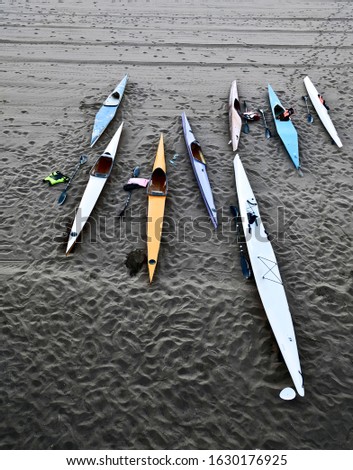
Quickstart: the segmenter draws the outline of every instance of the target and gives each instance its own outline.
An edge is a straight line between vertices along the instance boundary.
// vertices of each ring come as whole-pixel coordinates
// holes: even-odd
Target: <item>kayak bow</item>
[[[121,81],[107,98],[98,112],[95,117],[94,126],[91,139],[91,148],[93,146],[102,134],[114,117],[121,102],[128,79],[127,73]]]
[[[122,123],[102,155],[98,159],[90,172],[89,180],[77,211],[76,215],[69,237],[66,253],[67,256],[72,249],[77,239],[88,219],[96,203],[111,172],[113,165],[119,142],[123,126],[123,123]]]
[[[193,170],[208,212],[215,229],[218,226],[217,215],[211,187],[207,173],[207,165],[200,145],[193,133],[184,111],[182,114],[182,122],[185,140],[188,152],[191,162]]]
[[[342,147],[342,143],[338,135],[334,125],[326,108],[320,100],[318,92],[308,76],[304,77],[304,83],[312,103],[322,123],[333,140],[340,149]]]
[[[283,143],[296,169],[299,170],[300,166],[299,157],[298,134],[291,120],[285,121],[278,120],[278,116],[286,110],[282,105],[279,99],[275,93],[270,85],[268,85],[269,100],[277,132]]]
[[[163,138],[163,134],[161,134],[158,147],[152,172],[147,188],[148,202],[147,236],[148,267],[150,283],[152,282],[157,263],[162,233],[166,198],[168,189]]]
[[[260,297],[275,337],[296,389],[300,396],[304,396],[304,386],[293,323],[277,262],[273,249],[261,220],[257,202],[238,154],[234,159],[234,167],[237,192],[242,223],[253,273]]]

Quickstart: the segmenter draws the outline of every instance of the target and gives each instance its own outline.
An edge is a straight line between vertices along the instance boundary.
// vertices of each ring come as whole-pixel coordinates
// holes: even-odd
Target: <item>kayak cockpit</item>
[[[194,158],[200,162],[204,164],[206,164],[206,162],[202,151],[200,146],[197,141],[195,141],[191,143],[191,151]]]
[[[121,95],[117,90],[110,95],[108,97],[105,101],[104,104],[106,106],[118,106],[119,103],[121,99]]]
[[[240,103],[238,99],[236,97],[234,100],[233,106],[235,110],[239,113],[240,113]]]
[[[166,196],[167,194],[168,186],[167,181],[167,177],[165,171],[161,168],[156,168],[153,172],[147,188],[147,194],[153,196]]]
[[[284,109],[281,105],[277,104],[276,104],[274,108],[274,115],[276,119],[280,119],[279,118],[285,111],[285,107]]]
[[[91,170],[90,174],[93,176],[101,178],[108,178],[111,172],[111,171],[113,164],[113,160],[110,156],[104,155],[102,155],[97,161]]]

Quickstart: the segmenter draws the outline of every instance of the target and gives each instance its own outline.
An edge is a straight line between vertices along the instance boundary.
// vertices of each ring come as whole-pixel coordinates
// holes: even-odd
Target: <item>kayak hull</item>
[[[69,254],[82,230],[91,214],[92,210],[93,210],[106,182],[107,181],[90,175],[89,180],[82,198],[78,209],[76,213],[75,219],[71,229],[66,254]]]
[[[281,121],[277,118],[278,114],[277,114],[276,110],[280,108],[285,109],[282,105],[279,99],[274,91],[270,85],[268,85],[268,89],[270,105],[276,128],[277,132],[285,147],[296,169],[300,168],[299,152],[298,135],[296,130],[291,120],[287,121]]]
[[[311,101],[320,119],[326,130],[338,147],[340,148],[343,146],[341,141],[338,135],[327,109],[321,102],[319,98],[319,94],[317,90],[308,76],[304,77],[304,83]]]
[[[114,117],[121,102],[125,89],[128,79],[128,75],[126,74],[119,84],[115,88],[112,92],[107,98],[95,117],[94,125],[92,134],[91,139],[91,146],[92,148]]]
[[[304,390],[303,379],[293,323],[277,262],[273,249],[261,220],[257,202],[238,154],[234,159],[234,168],[239,207],[244,232],[253,273],[260,297],[275,337],[298,394],[304,397]],[[250,220],[248,214],[252,214]]]
[[[104,152],[92,168],[88,182],[78,208],[70,233],[66,251],[66,255],[69,254],[76,242],[82,230],[90,216],[105,185],[110,174],[115,158],[123,126],[123,122],[114,135]],[[99,173],[104,170],[105,173]]]
[[[204,159],[201,148],[192,131],[185,113],[182,113],[182,122],[185,141],[193,170],[204,202],[211,220],[215,228],[218,228],[217,212],[210,183],[207,172],[207,165]],[[194,154],[202,155],[202,159],[195,158]]]
[[[229,120],[230,134],[233,152],[237,150],[241,133],[242,124],[242,120],[240,114],[240,105],[238,93],[236,80],[234,80],[231,85],[229,97]]]
[[[157,264],[163,228],[163,224],[167,191],[167,184],[166,167],[164,149],[163,135],[161,134],[156,155],[151,177],[147,186],[148,204],[147,233],[147,258],[150,283],[152,282]]]

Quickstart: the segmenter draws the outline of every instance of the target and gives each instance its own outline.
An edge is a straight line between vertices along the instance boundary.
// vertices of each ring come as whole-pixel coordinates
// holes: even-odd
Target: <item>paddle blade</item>
[[[131,199],[132,193],[130,190],[126,200],[123,208],[119,214],[119,217],[122,217],[124,214],[126,210],[126,209],[128,206]]]
[[[60,195],[57,202],[58,205],[62,205],[65,201],[67,197],[67,192],[65,189]]]
[[[267,127],[265,131],[265,136],[267,139],[271,138],[271,133],[269,129]]]
[[[87,162],[88,158],[88,156],[83,154],[83,155],[80,156],[80,159],[79,164],[82,165]]]
[[[309,124],[313,123],[313,116],[310,114],[309,113],[307,117],[307,121]]]
[[[231,204],[230,209],[234,217],[238,217],[239,215],[239,211],[237,207],[232,205]]]
[[[248,135],[250,128],[249,130],[249,126],[246,120],[243,127],[243,130],[246,135],[247,133]]]
[[[240,259],[242,271],[244,278],[248,280],[249,279],[252,277],[252,274],[249,262],[248,261],[243,253],[241,253],[241,259]]]

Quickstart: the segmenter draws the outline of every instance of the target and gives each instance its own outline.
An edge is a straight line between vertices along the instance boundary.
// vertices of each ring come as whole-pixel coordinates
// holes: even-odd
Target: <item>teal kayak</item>
[[[121,102],[125,89],[128,79],[128,75],[126,74],[119,84],[118,84],[113,91],[107,98],[96,115],[91,140],[91,148],[93,146],[102,134],[114,117]]]
[[[268,85],[269,100],[272,112],[276,127],[277,132],[283,143],[296,169],[299,170],[300,168],[299,156],[298,135],[296,130],[293,124],[290,119],[286,121],[282,121],[278,118],[285,110],[277,96],[270,85]]]

